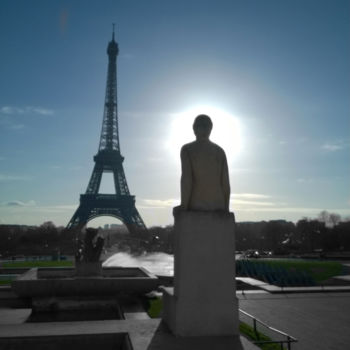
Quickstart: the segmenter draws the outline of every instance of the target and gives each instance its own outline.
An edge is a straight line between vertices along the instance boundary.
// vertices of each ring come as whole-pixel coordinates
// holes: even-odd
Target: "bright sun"
[[[209,106],[199,106],[181,113],[174,115],[171,126],[170,136],[167,144],[168,148],[178,156],[182,145],[195,140],[195,137],[192,128],[193,122],[196,116],[200,114],[207,114],[212,119],[213,125],[213,130],[209,139],[221,146],[225,151],[229,162],[236,158],[242,149],[242,134],[240,122],[236,117],[220,109]]]

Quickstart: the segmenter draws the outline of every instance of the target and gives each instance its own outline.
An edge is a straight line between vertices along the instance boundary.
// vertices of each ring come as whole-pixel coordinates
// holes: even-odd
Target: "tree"
[[[318,221],[323,222],[326,224],[329,220],[329,215],[328,211],[324,210],[320,212],[318,216]]]
[[[325,232],[326,227],[324,222],[317,220],[311,220],[307,218],[303,218],[297,222],[297,230],[298,238],[301,244],[302,248],[307,251],[311,251],[321,248],[322,244],[322,238]]]
[[[329,221],[332,226],[333,227],[337,226],[341,220],[341,216],[339,214],[335,213],[331,213],[329,216]]]
[[[328,227],[333,227],[337,225],[338,225],[341,220],[341,216],[339,214],[335,213],[329,213],[328,211],[324,210],[320,212],[318,216],[318,221],[322,222]]]

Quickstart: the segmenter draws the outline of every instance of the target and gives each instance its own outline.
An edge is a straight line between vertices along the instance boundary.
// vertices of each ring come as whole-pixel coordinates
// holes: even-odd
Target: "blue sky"
[[[179,149],[182,142],[191,141],[190,126],[196,112],[209,113],[214,122],[213,141],[223,145],[228,155],[232,196],[231,208],[236,214],[237,221],[283,219],[296,221],[304,216],[315,217],[322,210],[337,212],[345,218],[350,216],[350,134],[350,1],[297,0],[197,1],[192,0],[162,1],[49,1],[1,0],[0,9],[0,223],[37,224],[50,220],[59,225],[66,225],[77,207],[80,193],[84,193],[93,168],[93,157],[97,152],[102,120],[108,58],[105,50],[111,37],[111,22],[117,22],[116,38],[119,44],[118,71],[119,131],[125,171],[131,193],[136,195],[138,209],[148,226],[172,224],[172,206],[179,203],[179,180],[180,172]],[[101,192],[112,192],[111,179],[107,173],[103,180]],[[102,217],[103,222],[115,222]]]

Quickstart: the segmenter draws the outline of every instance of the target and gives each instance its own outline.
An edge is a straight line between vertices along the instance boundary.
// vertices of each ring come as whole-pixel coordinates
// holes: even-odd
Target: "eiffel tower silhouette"
[[[122,163],[124,159],[120,152],[117,105],[117,89],[116,78],[117,74],[116,65],[116,61],[119,50],[118,45],[115,40],[114,25],[113,26],[112,40],[108,43],[107,52],[109,58],[104,113],[98,153],[94,157],[95,165],[88,185],[85,194],[80,194],[80,205],[67,225],[67,229],[82,229],[90,220],[99,216],[106,215],[115,217],[122,221],[126,226],[131,234],[136,234],[142,230],[146,230],[146,227],[142,219],[135,206],[135,196],[130,195]],[[114,180],[115,194],[99,194],[100,183],[104,172],[112,172]]]

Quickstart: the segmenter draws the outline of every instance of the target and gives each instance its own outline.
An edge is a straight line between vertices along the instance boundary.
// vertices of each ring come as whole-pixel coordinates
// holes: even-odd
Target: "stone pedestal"
[[[164,308],[163,313],[163,319],[175,335],[182,336],[219,336],[238,335],[238,303],[236,298],[235,275],[234,213],[175,211],[174,284],[174,288],[164,288],[163,297]]]
[[[83,261],[81,262],[77,262],[75,263],[76,271],[76,276],[79,277],[92,277],[101,276],[102,274],[102,263],[101,261],[91,262],[87,262]]]

